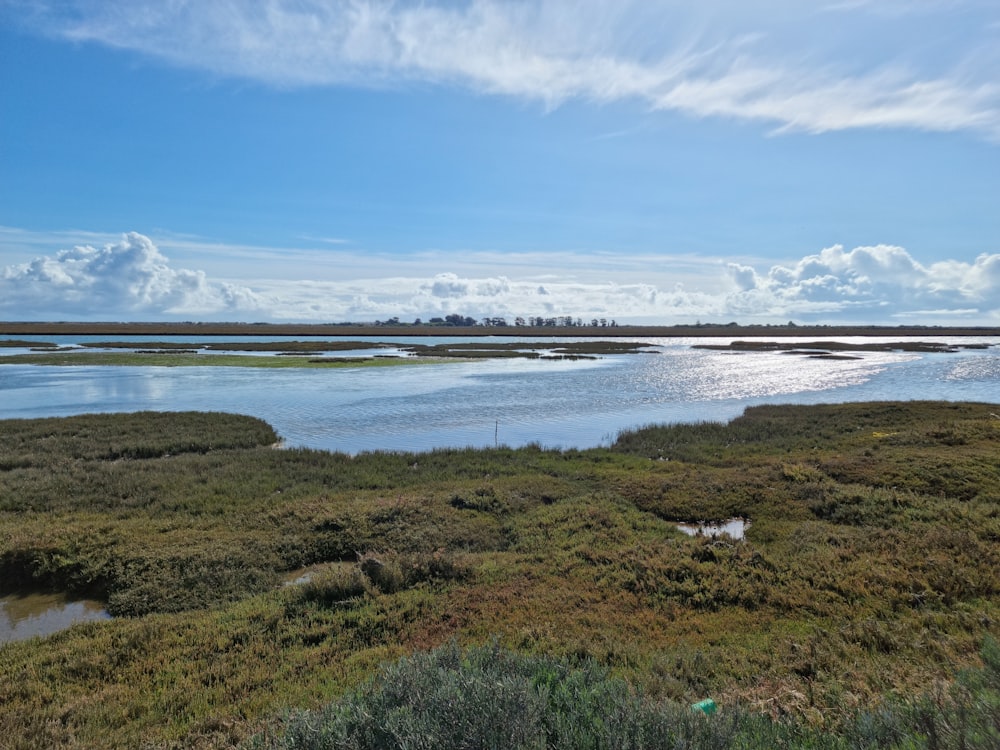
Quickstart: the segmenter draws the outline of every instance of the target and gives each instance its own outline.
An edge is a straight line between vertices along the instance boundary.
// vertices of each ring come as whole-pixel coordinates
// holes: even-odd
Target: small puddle
[[[77,623],[110,619],[109,615],[101,602],[90,600],[71,600],[63,594],[44,594],[12,595],[0,598],[0,644],[16,641],[26,640],[36,636],[47,636],[65,629]]]
[[[693,536],[716,536],[727,535],[733,539],[740,540],[744,538],[746,528],[751,524],[746,519],[738,518],[734,518],[722,523],[714,524],[677,524],[677,528],[684,533]]]
[[[322,563],[287,572],[283,577],[283,587],[300,585],[310,582],[318,573],[340,567],[353,567],[356,563],[331,562],[333,563]]]

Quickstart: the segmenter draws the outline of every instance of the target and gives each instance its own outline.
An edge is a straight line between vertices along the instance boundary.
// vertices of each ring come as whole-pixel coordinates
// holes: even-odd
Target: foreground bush
[[[437,750],[452,748],[564,748],[570,750],[597,748],[726,747],[738,730],[735,714],[709,718],[675,704],[652,705],[591,661],[575,667],[551,658],[522,656],[492,645],[463,652],[453,643],[429,653],[419,653],[382,669],[378,676],[357,691],[317,712],[301,712],[290,717],[280,738],[258,739],[258,746],[304,750],[327,748],[433,748]]]
[[[322,710],[292,714],[281,731],[256,738],[251,747],[273,750],[420,750],[560,750],[668,748],[770,750],[774,748],[865,748],[992,749],[1000,747],[1000,646],[990,638],[983,648],[985,668],[965,673],[946,695],[927,695],[913,702],[890,704],[875,712],[863,712],[851,718],[840,733],[822,732],[800,724],[780,722],[736,708],[709,715],[680,704],[648,701],[592,661],[573,666],[551,658],[519,655],[493,645],[461,651],[454,643],[428,653],[419,653],[383,668],[373,680]]]

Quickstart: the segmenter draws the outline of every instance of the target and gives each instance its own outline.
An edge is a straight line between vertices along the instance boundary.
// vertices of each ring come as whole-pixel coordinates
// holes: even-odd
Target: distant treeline
[[[470,316],[465,316],[458,314],[451,314],[444,317],[433,317],[425,322],[420,318],[416,318],[411,325],[418,326],[426,325],[431,326],[469,327],[477,326],[490,327],[507,327],[512,325],[516,327],[583,327],[587,325],[581,317],[565,316],[545,317],[541,316],[515,317],[512,323],[502,316],[492,317],[483,317],[478,320]],[[589,327],[618,327],[617,321],[604,318],[592,318],[589,322]],[[406,322],[401,322],[397,316],[384,321],[376,320],[373,325],[406,326]]]
[[[231,336],[299,336],[303,337],[396,335],[407,336],[441,336],[441,328],[448,328],[453,335],[483,335],[483,329],[489,329],[489,335],[523,336],[525,329],[544,330],[544,336],[710,337],[789,336],[1000,336],[1000,326],[902,326],[797,324],[793,322],[777,324],[702,323],[667,325],[624,324],[608,319],[593,318],[587,321],[572,316],[514,318],[513,322],[503,317],[476,318],[455,314],[446,316],[404,323],[397,317],[372,322],[304,323],[162,321],[158,322],[62,321],[0,322],[0,335],[15,336],[72,335],[100,335],[111,336],[134,335]]]

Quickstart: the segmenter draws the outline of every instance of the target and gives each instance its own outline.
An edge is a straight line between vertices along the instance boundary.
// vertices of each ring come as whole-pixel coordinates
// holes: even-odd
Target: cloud
[[[450,272],[443,274],[439,274],[430,286],[425,285],[424,289],[428,290],[432,296],[440,298],[462,298],[468,294],[469,284]]]
[[[942,12],[954,12],[976,6],[987,7],[993,0],[840,0],[827,4],[823,9],[827,11],[851,11],[863,9],[872,14],[883,15],[895,18],[917,14],[928,14]]]
[[[758,311],[768,309],[795,312],[836,312],[857,316],[865,312],[874,316],[886,316],[880,309],[888,308],[893,316],[913,315],[922,310],[952,310],[955,314],[976,315],[983,319],[996,320],[1000,314],[1000,254],[982,254],[971,263],[954,260],[939,261],[926,266],[916,261],[904,248],[887,245],[857,247],[849,251],[837,244],[815,254],[806,256],[794,264],[773,266],[764,276],[742,266],[731,266],[729,270],[739,291],[735,296],[746,305],[752,300]]]
[[[119,242],[106,244],[100,249],[87,245],[79,245],[51,256],[40,256],[26,263],[8,266],[0,272],[0,312],[9,318],[57,317],[115,319],[124,317],[131,319],[177,315],[238,315],[259,309],[262,301],[251,290],[228,284],[211,284],[202,271],[171,268],[168,261],[148,237],[134,232],[123,235]]]
[[[853,128],[891,127],[941,131],[969,130],[1000,140],[1000,86],[981,61],[996,45],[989,28],[998,21],[998,11],[987,3],[970,0],[875,3],[858,0],[814,8],[791,0],[684,2],[537,0],[347,0],[229,0],[225,2],[72,0],[58,3],[12,3],[26,23],[57,37],[133,51],[177,66],[284,87],[331,85],[395,87],[427,83],[531,100],[553,107],[573,98],[599,103],[633,99],[652,109],[680,112],[697,117],[727,117],[771,123],[777,132],[795,130],[815,133]],[[959,41],[921,57],[920,46],[906,41],[922,34],[944,40],[953,24]],[[856,42],[863,31],[871,43]],[[883,5],[894,12],[874,12]]]
[[[631,273],[607,274],[607,259],[600,254],[558,255],[545,266],[540,258],[511,260],[489,253],[463,253],[469,263],[464,273],[453,271],[426,272],[426,266],[410,265],[411,275],[300,280],[277,278],[248,259],[244,265],[251,275],[256,268],[260,277],[230,281],[210,278],[204,271],[176,268],[149,237],[131,232],[99,248],[84,244],[0,269],[0,320],[196,320],[340,322],[441,317],[454,313],[473,317],[564,316],[614,319],[621,323],[760,322],[878,323],[960,321],[981,325],[1000,325],[1000,254],[983,254],[969,262],[953,259],[922,265],[905,248],[889,245],[863,246],[848,250],[837,244],[789,263],[760,267],[744,262],[709,261],[693,268],[689,259],[664,256],[624,259],[621,265]],[[361,266],[337,250],[337,267]],[[432,263],[449,263],[448,257],[433,258]],[[589,276],[582,270],[597,267]]]

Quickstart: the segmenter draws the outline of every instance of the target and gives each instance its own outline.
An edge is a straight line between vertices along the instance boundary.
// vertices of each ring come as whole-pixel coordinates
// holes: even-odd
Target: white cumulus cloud
[[[148,237],[132,232],[122,236],[121,241],[98,248],[88,245],[79,245],[51,256],[43,256],[26,263],[9,266],[0,271],[0,311],[8,318],[30,319],[36,317],[60,316],[102,318],[138,318],[171,315],[240,315],[260,308],[262,302],[251,290],[228,284],[211,284],[202,271],[173,268]]]
[[[925,265],[918,262],[902,247],[886,245],[864,246],[848,250],[839,245],[834,245],[818,253],[806,256],[792,265],[775,265],[763,276],[750,267],[730,266],[730,273],[740,291],[733,296],[744,308],[748,303],[760,309],[785,310],[791,313],[839,312],[857,319],[866,315],[885,318],[885,307],[894,315],[904,316],[924,310],[956,310],[965,315],[973,313],[985,319],[996,320],[1000,311],[1000,254],[982,254],[970,263],[953,260],[940,261]]]
[[[418,262],[408,255],[398,265],[406,275],[345,277],[344,269],[378,270],[365,264],[365,256],[334,250],[336,272],[306,281],[268,275],[269,264],[255,265],[254,254],[266,260],[303,250],[243,251],[243,279],[213,279],[202,271],[175,267],[148,236],[131,232],[99,248],[84,244],[0,269],[0,320],[200,320],[329,322],[426,319],[454,314],[472,317],[573,317],[587,321],[604,318],[622,323],[760,322],[879,323],[960,321],[978,325],[1000,325],[1000,254],[983,254],[970,261],[951,259],[923,265],[904,248],[890,245],[861,246],[848,250],[837,244],[789,263],[765,267],[746,262],[707,261],[696,267],[689,257],[652,256],[620,259],[616,267],[606,254],[569,254],[505,257],[494,253],[464,252],[465,270],[430,270],[455,260],[431,255]],[[182,245],[191,257],[199,247],[191,240]],[[200,251],[207,262],[215,245],[203,245]],[[12,235],[30,238],[30,233],[8,231]],[[322,267],[310,253],[310,267]]]

